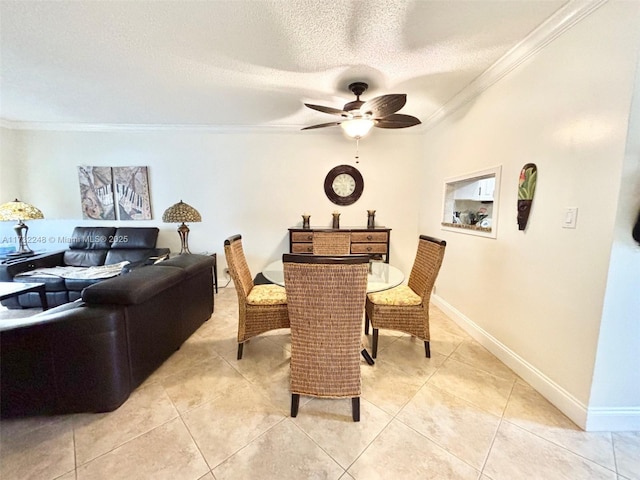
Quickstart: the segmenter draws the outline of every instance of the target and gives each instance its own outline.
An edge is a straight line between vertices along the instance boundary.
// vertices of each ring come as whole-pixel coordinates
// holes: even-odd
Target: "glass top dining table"
[[[369,271],[367,279],[367,293],[371,293],[389,289],[401,284],[404,279],[404,275],[401,270],[387,263],[376,261],[369,261]],[[283,264],[282,260],[277,260],[266,266],[262,273],[266,279],[280,286],[285,286]],[[369,365],[374,365],[375,362],[363,345],[361,353]]]
[[[389,289],[401,284],[404,279],[404,275],[401,270],[387,263],[372,260],[369,264],[369,271],[367,281],[367,293],[371,293]],[[266,279],[280,286],[285,286],[282,260],[278,260],[271,263],[264,268],[262,272]]]

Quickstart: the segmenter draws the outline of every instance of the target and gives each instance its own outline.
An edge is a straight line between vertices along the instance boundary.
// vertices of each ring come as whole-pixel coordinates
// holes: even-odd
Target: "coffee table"
[[[44,283],[31,283],[9,282],[0,282],[0,300],[19,296],[19,295],[31,292],[37,292],[40,298],[43,311],[48,309],[48,305],[46,295]]]

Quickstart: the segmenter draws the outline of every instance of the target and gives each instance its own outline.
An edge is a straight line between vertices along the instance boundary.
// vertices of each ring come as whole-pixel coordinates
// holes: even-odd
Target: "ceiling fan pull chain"
[[[359,138],[356,138],[356,156],[355,154],[356,163],[359,163]]]

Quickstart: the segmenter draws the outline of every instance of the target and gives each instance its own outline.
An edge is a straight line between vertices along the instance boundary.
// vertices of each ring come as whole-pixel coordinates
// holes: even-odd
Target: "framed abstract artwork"
[[[105,220],[152,220],[147,167],[111,167],[79,166],[78,170],[81,198],[81,206],[84,219]]]
[[[116,196],[117,214],[119,220],[148,220],[152,218],[151,213],[149,188],[147,167],[113,167],[113,183]]]
[[[80,166],[78,169],[78,174],[81,198],[81,204],[83,219],[106,220],[116,220],[111,167]]]

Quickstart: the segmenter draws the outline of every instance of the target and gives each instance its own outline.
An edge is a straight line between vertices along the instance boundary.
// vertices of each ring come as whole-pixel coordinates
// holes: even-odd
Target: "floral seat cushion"
[[[422,302],[421,297],[414,292],[408,285],[400,285],[388,290],[368,294],[368,300],[377,305],[400,306],[419,306]]]
[[[247,297],[247,303],[254,305],[269,305],[286,304],[287,302],[285,288],[274,284],[268,284],[264,285],[254,285]]]

